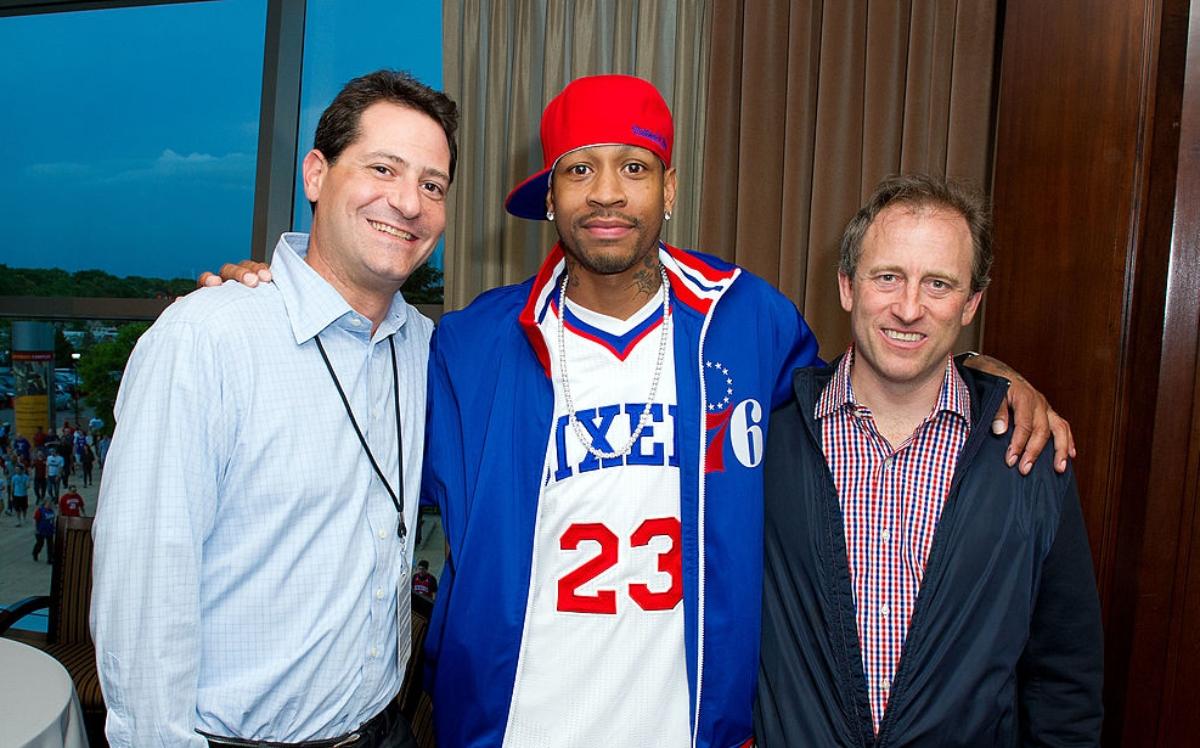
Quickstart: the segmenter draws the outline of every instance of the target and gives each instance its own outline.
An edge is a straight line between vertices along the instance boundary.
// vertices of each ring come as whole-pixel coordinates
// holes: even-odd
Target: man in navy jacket
[[[1004,444],[986,425],[1009,382],[963,367],[950,357],[954,339],[977,311],[991,263],[990,227],[984,203],[969,191],[940,179],[917,176],[886,179],[851,222],[843,238],[839,278],[842,306],[851,314],[853,343],[833,365],[800,369],[793,380],[794,399],[773,415],[765,460],[764,591],[758,696],[755,709],[755,737],[765,746],[962,745],[1097,745],[1101,726],[1102,638],[1097,595],[1073,471],[1058,475],[1045,454],[1026,477],[1003,467]]]

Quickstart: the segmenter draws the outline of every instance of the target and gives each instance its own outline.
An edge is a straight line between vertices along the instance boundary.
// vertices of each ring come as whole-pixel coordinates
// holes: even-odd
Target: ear
[[[317,203],[324,177],[328,171],[329,165],[323,154],[316,149],[312,149],[306,155],[302,163],[302,169],[304,192],[309,202]]]
[[[547,212],[553,212],[554,208],[553,199],[553,183],[551,182],[547,189],[546,197],[545,202]]]
[[[663,185],[664,207],[667,212],[673,212],[677,186],[677,170],[673,167],[665,172]]]
[[[853,291],[851,278],[839,270],[838,275],[839,296],[842,308],[848,313],[852,311],[853,301]]]
[[[968,326],[975,316],[981,301],[983,294],[982,290],[972,294],[965,305],[962,314],[962,326]]]

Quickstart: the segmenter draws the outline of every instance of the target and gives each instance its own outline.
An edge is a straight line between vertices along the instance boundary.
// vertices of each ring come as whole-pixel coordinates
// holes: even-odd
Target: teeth
[[[899,341],[910,342],[916,342],[922,339],[924,336],[919,333],[908,333],[892,330],[884,330],[884,332],[888,337]]]
[[[415,239],[415,236],[408,232],[396,229],[386,224],[380,223],[373,221],[368,221],[369,225],[376,229],[388,234],[410,241]]]

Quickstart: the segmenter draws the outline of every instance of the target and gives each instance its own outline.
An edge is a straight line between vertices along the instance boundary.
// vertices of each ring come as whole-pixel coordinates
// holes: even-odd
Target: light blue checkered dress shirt
[[[113,746],[205,745],[195,732],[291,742],[345,735],[382,710],[399,688],[410,642],[409,576],[413,532],[403,548],[397,536],[397,510],[370,466],[315,344],[318,332],[369,444],[394,488],[398,473],[391,356],[386,337],[395,332],[402,417],[406,525],[415,527],[424,426],[426,365],[432,324],[398,296],[377,331],[304,261],[306,234],[284,234],[271,266],[275,282],[251,289],[234,283],[195,292],[173,304],[140,340],[126,369],[116,407],[117,426],[106,464],[97,507],[92,628],[108,715],[107,734]]]

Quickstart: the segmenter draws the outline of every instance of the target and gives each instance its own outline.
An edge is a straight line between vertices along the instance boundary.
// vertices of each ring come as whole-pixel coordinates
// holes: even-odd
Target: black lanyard
[[[396,352],[393,339],[394,333],[388,336],[388,341],[391,352],[392,365],[399,473],[399,492],[394,490],[381,469],[356,420],[346,395],[334,370],[318,334],[315,339],[322,358],[340,396],[352,426],[373,469],[387,491],[395,507],[399,517],[396,535],[403,541],[406,535],[406,525],[404,519],[403,453],[402,424],[400,410]]]

